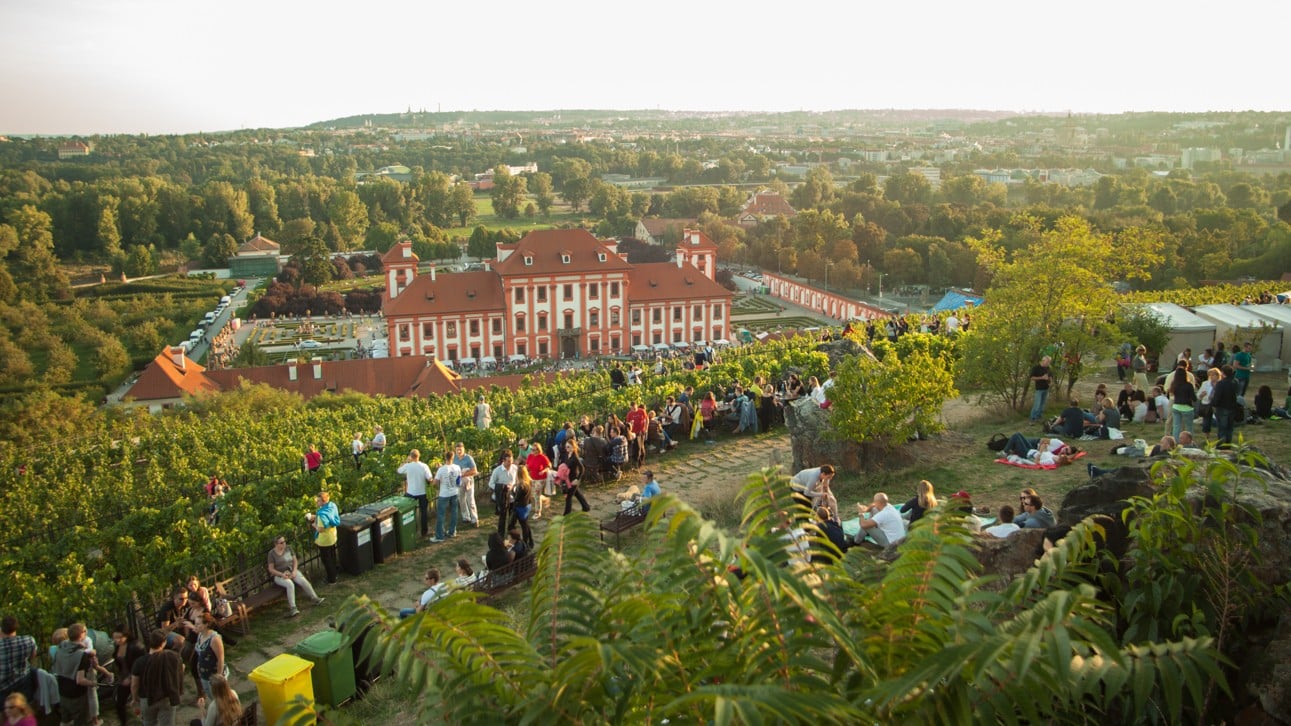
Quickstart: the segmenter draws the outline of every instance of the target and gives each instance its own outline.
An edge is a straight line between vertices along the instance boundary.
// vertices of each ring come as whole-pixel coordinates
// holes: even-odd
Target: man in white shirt
[[[999,524],[989,527],[983,529],[983,533],[998,538],[1005,538],[1021,529],[1014,521],[1014,509],[1009,505],[1004,505],[999,511]]]
[[[439,486],[436,510],[436,532],[432,542],[442,542],[448,537],[456,537],[456,529],[459,513],[459,495],[462,470],[454,461],[453,451],[447,451],[444,456],[444,462],[434,474]],[[446,516],[449,521],[445,529]]]
[[[959,329],[960,322],[957,316],[952,312],[945,321],[945,333],[948,335],[953,335],[957,333]]]
[[[424,582],[428,587],[420,597],[416,608],[405,608],[400,610],[400,618],[406,618],[423,611],[432,603],[443,597],[447,591],[446,583],[442,583],[440,573],[437,568],[430,568],[425,574]]]
[[[374,434],[368,445],[368,450],[378,453],[382,452],[386,445],[386,437],[381,426],[377,424],[374,428]]]
[[[459,504],[463,521],[478,527],[478,513],[475,498],[474,479],[478,472],[476,463],[472,456],[467,454],[463,442],[455,442],[454,447],[454,455],[452,463],[459,467],[461,478],[459,486]]]
[[[492,471],[489,482],[489,487],[498,517],[498,533],[505,536],[507,532],[507,522],[511,509],[511,489],[515,482],[517,472],[512,453],[508,450],[504,450],[499,465]]]
[[[405,476],[404,495],[417,500],[420,519],[420,532],[423,537],[427,536],[429,522],[428,513],[427,483],[431,478],[432,474],[428,466],[420,460],[419,450],[413,449],[409,454],[404,464],[397,469],[397,473]]]
[[[352,455],[357,470],[361,468],[361,458],[365,452],[365,447],[360,432],[355,432],[351,443]]]
[[[858,503],[857,508],[862,517],[860,522],[861,530],[856,538],[859,545],[867,534],[883,547],[898,543],[906,537],[905,523],[895,508],[890,505],[887,495],[881,491],[874,495],[871,506],[866,507]],[[867,512],[871,516],[867,518],[863,517]]]

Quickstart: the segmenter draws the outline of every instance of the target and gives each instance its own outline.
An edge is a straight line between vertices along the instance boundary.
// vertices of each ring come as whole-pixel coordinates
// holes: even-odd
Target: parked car
[[[314,349],[322,347],[321,343],[315,340],[309,339],[311,340],[304,340],[297,343],[297,347],[303,349]]]

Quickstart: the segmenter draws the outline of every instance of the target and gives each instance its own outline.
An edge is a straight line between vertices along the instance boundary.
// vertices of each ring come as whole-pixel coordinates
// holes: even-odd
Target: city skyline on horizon
[[[1237,33],[1200,32],[1286,16],[1271,0],[1208,11],[1203,27],[1186,5],[1149,2],[1133,8],[1097,0],[1078,11],[1001,0],[988,9],[936,2],[929,7],[838,8],[813,0],[789,13],[773,3],[752,3],[733,9],[661,0],[643,14],[581,0],[562,0],[540,9],[508,0],[482,7],[405,5],[397,0],[375,0],[356,15],[353,6],[336,2],[259,4],[238,0],[211,7],[133,0],[109,6],[89,0],[49,0],[41,4],[0,9],[0,62],[10,71],[0,77],[0,134],[54,136],[129,133],[167,134],[300,127],[332,119],[417,109],[451,112],[653,109],[683,112],[771,112],[909,109],[1088,115],[1154,111],[1186,113],[1289,110],[1272,91],[1281,62],[1275,45]],[[1191,36],[1204,46],[1196,51],[1170,41]]]

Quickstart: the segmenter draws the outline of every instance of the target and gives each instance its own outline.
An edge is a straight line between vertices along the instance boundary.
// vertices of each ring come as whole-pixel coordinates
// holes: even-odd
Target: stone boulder
[[[794,471],[830,464],[843,471],[859,471],[862,458],[861,446],[857,442],[842,440],[836,437],[831,424],[831,413],[826,409],[822,409],[813,399],[803,398],[787,403],[784,408],[785,423],[791,437]]]
[[[979,537],[975,553],[983,568],[982,575],[999,575],[1006,579],[1010,579],[1028,570],[1034,563],[1043,549],[1044,529],[1023,529],[1004,538],[985,536]]]
[[[829,358],[830,369],[834,370],[846,359],[862,354],[869,354],[866,349],[855,341],[847,338],[840,339],[823,342],[816,347],[816,351],[825,353]]]

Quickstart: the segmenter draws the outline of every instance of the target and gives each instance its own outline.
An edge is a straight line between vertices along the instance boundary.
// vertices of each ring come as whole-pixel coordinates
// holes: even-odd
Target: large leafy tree
[[[527,183],[524,177],[511,175],[506,166],[500,165],[494,169],[493,186],[491,196],[494,209],[497,215],[505,219],[514,219],[519,216],[521,205],[527,194]]]
[[[340,617],[344,631],[369,630],[374,656],[414,693],[421,718],[459,723],[706,722],[948,723],[1061,721],[1112,709],[1142,714],[1159,682],[1173,687],[1161,710],[1169,721],[1179,720],[1185,696],[1194,707],[1201,705],[1206,677],[1221,678],[1209,637],[1142,647],[1117,644],[1112,613],[1087,580],[1097,528],[1083,523],[1023,575],[999,590],[986,590],[971,549],[974,538],[955,513],[928,515],[915,526],[891,566],[853,552],[840,564],[792,497],[786,478],[768,471],[751,477],[745,487],[741,532],[728,534],[681,501],[666,496],[651,506],[644,545],[622,553],[604,548],[593,520],[580,513],[554,520],[539,550],[526,621],[514,630],[506,614],[455,593],[402,622],[365,596],[352,600]],[[786,544],[789,532],[809,531],[818,555],[808,561]],[[314,717],[305,706],[297,706],[296,717]]]
[[[1147,279],[1150,269],[1161,261],[1162,240],[1158,234],[1132,227],[1114,235],[1097,232],[1083,219],[1065,215],[1047,227],[1034,217],[1020,216],[1012,220],[1016,233],[1030,243],[1010,250],[1001,245],[1002,233],[993,229],[980,238],[969,238],[969,244],[977,252],[979,264],[993,276],[982,306],[974,311],[972,330],[963,338],[963,382],[1016,409],[1023,405],[1030,382],[1030,370],[1045,353],[1053,356],[1056,372],[1072,382],[1086,362],[1104,354],[1117,342],[1114,323],[1109,322],[1120,301],[1109,281],[1133,278]]]

